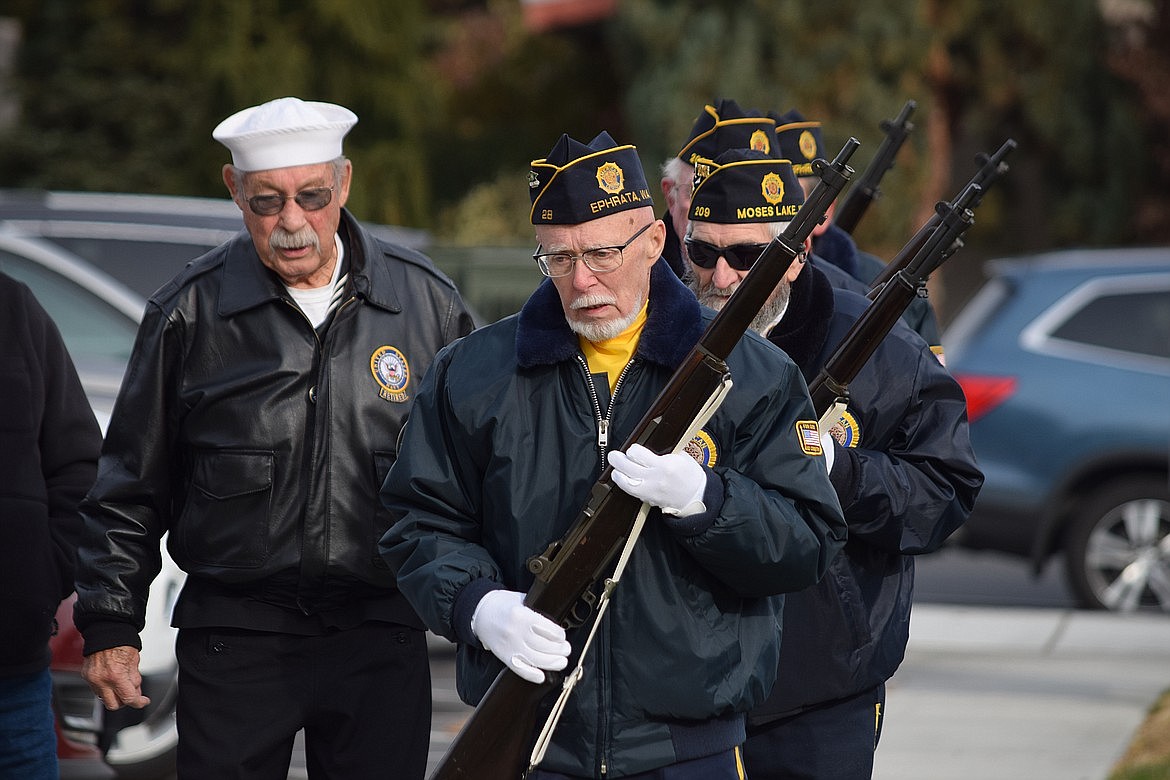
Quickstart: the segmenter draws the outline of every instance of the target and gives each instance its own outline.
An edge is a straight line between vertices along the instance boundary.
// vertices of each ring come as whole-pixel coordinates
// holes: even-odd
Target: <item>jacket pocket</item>
[[[396,460],[396,451],[374,450],[373,455],[373,464],[376,490],[375,503],[372,521],[373,542],[372,551],[372,562],[375,567],[383,570],[389,568],[380,554],[379,543],[395,520],[381,502],[380,491],[390,469]]]
[[[190,488],[176,528],[183,556],[190,564],[232,568],[254,568],[263,564],[269,553],[270,518],[275,454],[270,452],[248,451],[203,450],[194,452]]]

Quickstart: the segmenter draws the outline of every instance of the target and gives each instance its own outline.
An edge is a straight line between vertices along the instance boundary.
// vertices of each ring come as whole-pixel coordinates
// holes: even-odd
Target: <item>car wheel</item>
[[[1109,484],[1086,499],[1069,526],[1066,548],[1066,561],[1069,583],[1080,604],[1086,608],[1118,611],[1159,610],[1170,612],[1170,488],[1165,477],[1150,476],[1120,480]]]

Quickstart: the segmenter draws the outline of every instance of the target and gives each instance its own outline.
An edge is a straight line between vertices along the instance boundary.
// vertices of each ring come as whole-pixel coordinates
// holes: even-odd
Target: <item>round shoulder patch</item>
[[[856,418],[846,410],[831,427],[829,432],[842,447],[858,447],[861,440],[860,426]]]
[[[410,369],[405,355],[394,346],[380,346],[371,354],[370,365],[371,372],[379,387],[379,396],[388,401],[399,403],[406,402],[409,398],[406,389],[410,379]]]
[[[701,465],[712,467],[716,464],[718,457],[718,449],[711,435],[704,430],[700,430],[692,440],[685,445],[684,451],[692,457]]]

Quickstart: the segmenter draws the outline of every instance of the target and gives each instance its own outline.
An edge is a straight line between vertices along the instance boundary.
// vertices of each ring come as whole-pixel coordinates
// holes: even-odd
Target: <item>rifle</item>
[[[885,136],[875,155],[865,170],[843,199],[835,213],[832,224],[848,233],[852,234],[871,202],[880,196],[879,182],[887,171],[893,167],[896,155],[914,127],[908,119],[917,106],[915,100],[908,100],[897,117],[892,120],[882,120],[879,125]]]
[[[936,226],[906,264],[877,293],[872,302],[855,322],[816,377],[808,386],[822,433],[840,416],[839,407],[848,403],[848,386],[926,282],[930,274],[963,245],[962,237],[974,220],[973,209],[982,197],[982,187],[970,182],[953,202],[938,202],[932,221],[936,221]]]
[[[976,185],[978,189],[970,206],[972,210],[976,208],[992,185],[1010,169],[1005,160],[1007,156],[1017,145],[1014,139],[1008,138],[995,153],[989,156],[983,152],[976,156],[976,162],[981,167],[966,186]],[[868,296],[872,301],[882,287],[912,260],[939,223],[940,219],[937,211],[873,280]]]
[[[730,376],[725,360],[757,314],[853,172],[846,162],[860,143],[851,137],[831,165],[820,158],[812,163],[821,180],[786,229],[766,247],[741,284],[713,320],[621,448],[639,443],[661,455],[675,450]],[[535,579],[524,600],[525,605],[568,628],[581,624],[595,598],[591,589],[601,579],[630,534],[642,503],[614,485],[607,465],[566,535],[527,563]],[[544,683],[531,683],[506,669],[498,675],[445,754],[429,780],[516,780],[525,774],[537,713],[542,700],[555,686],[561,676],[547,673]]]

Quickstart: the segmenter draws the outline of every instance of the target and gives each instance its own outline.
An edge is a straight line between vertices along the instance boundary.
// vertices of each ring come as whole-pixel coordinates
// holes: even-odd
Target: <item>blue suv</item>
[[[1170,611],[1170,248],[1061,251],[1032,257],[993,261],[987,267],[990,279],[943,333],[948,365],[967,395],[973,446],[986,479],[973,514],[955,540],[962,545],[1030,556],[1037,573],[1053,556],[1062,556],[1071,590],[1085,609]]]

